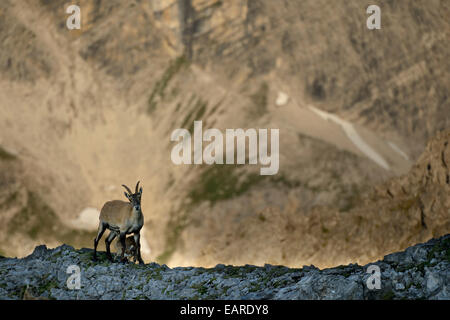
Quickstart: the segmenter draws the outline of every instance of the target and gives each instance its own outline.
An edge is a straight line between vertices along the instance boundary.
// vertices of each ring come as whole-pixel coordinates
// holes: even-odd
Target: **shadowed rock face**
[[[0,258],[0,299],[22,299],[26,287],[28,295],[36,297],[59,299],[285,299],[450,299],[450,235],[408,248],[402,252],[389,254],[382,260],[363,266],[355,264],[320,270],[312,265],[297,269],[268,265],[258,267],[249,265],[241,266],[232,266],[218,265],[213,268],[170,268],[153,263],[140,266],[130,264],[110,263],[103,252],[101,261],[95,264],[91,262],[92,249],[75,250],[71,247],[64,245],[50,250],[44,245],[37,247],[31,255],[22,259]],[[81,276],[81,290],[68,290],[66,284],[67,279],[66,268],[71,265],[80,266]],[[367,270],[369,266],[378,266],[380,273],[380,288],[368,287],[367,283],[373,283]]]
[[[86,208],[100,209],[105,201],[123,198],[119,185],[140,179],[145,183],[143,205],[146,222],[143,234],[143,257],[172,265],[259,264],[267,263],[289,265],[312,263],[321,267],[357,262],[361,264],[449,232],[448,173],[440,160],[440,142],[425,152],[432,162],[422,161],[412,178],[391,179],[407,172],[439,130],[450,127],[448,96],[448,46],[445,36],[449,6],[446,1],[379,1],[382,12],[382,30],[370,31],[365,28],[367,15],[361,1],[184,0],[120,1],[81,0],[82,29],[70,31],[66,28],[65,0],[46,1],[0,1],[0,160],[0,200],[0,252],[10,255],[26,256],[39,243],[55,246],[64,242],[79,247],[91,244],[94,230],[70,232]],[[179,127],[190,129],[194,120],[202,120],[207,128],[280,128],[280,173],[274,178],[261,178],[252,167],[177,167],[170,162],[170,132]],[[388,163],[388,171],[361,152],[337,124],[314,115],[309,109],[325,111],[352,125],[359,137]],[[11,234],[20,241],[6,245]],[[28,213],[37,216],[22,225]],[[98,216],[91,214],[91,225],[98,222]],[[284,103],[275,103],[282,92]],[[401,152],[389,147],[392,141]],[[1,152],[3,147],[16,153]]]
[[[256,264],[272,263],[293,266],[299,263],[316,265],[326,267],[354,262],[362,264],[378,259],[390,251],[400,251],[410,246],[447,233],[450,227],[450,185],[447,178],[450,173],[446,159],[450,159],[450,130],[443,130],[432,139],[418,161],[407,174],[392,179],[375,187],[355,200],[358,205],[348,210],[338,210],[332,207],[316,207],[305,213],[293,204],[283,210],[272,208],[259,211],[259,215],[239,215],[239,220],[235,221],[235,216],[221,215],[221,225],[210,224],[208,228],[189,227],[184,239],[186,244],[196,245],[200,239],[210,239],[197,259],[213,264],[218,262],[244,264],[250,255]]]
[[[422,152],[422,147],[417,147],[417,141],[423,146],[435,133],[436,128],[442,129],[450,125],[450,116],[436,117],[443,114],[448,104],[447,92],[449,64],[446,60],[448,49],[445,39],[445,31],[448,27],[445,14],[449,12],[449,5],[442,1],[430,1],[426,6],[421,3],[409,1],[394,4],[388,1],[379,2],[382,14],[382,28],[376,32],[366,29],[366,7],[359,1],[272,1],[268,0],[248,1],[223,1],[161,0],[153,6],[155,17],[171,43],[185,51],[189,58],[203,66],[224,72],[232,79],[243,78],[248,81],[266,77],[286,83],[292,96],[301,88],[303,97],[327,111],[350,114],[370,128],[384,132],[395,132],[415,138],[408,143],[415,158]],[[420,125],[426,117],[426,126]]]

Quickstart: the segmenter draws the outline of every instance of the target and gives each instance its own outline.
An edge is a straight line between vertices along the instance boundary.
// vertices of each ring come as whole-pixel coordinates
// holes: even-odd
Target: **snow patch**
[[[396,145],[392,142],[388,141],[388,145],[395,151],[399,154],[405,159],[409,161],[409,159],[408,155],[404,152]]]
[[[275,103],[276,103],[277,106],[283,106],[287,104],[289,100],[289,96],[285,93],[280,91],[279,93],[278,91],[278,96]]]
[[[369,158],[380,166],[387,170],[390,170],[390,166],[381,155],[374,150],[370,145],[363,140],[354,127],[351,123],[342,119],[337,116],[327,112],[318,109],[312,106],[308,108],[325,120],[330,120],[341,126],[341,127],[353,144],[357,146],[359,150],[365,154]]]
[[[77,219],[73,220],[72,223],[73,226],[78,229],[90,230],[94,230],[98,228],[98,222],[100,212],[98,209],[94,208],[84,208],[86,209],[82,210]]]

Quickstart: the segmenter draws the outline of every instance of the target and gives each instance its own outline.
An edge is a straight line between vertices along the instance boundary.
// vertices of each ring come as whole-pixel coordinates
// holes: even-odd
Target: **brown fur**
[[[113,260],[110,251],[110,245],[116,236],[119,236],[119,240],[121,243],[121,259],[124,263],[129,260],[125,258],[126,240],[126,234],[134,234],[134,238],[136,249],[135,258],[137,258],[140,264],[144,263],[141,257],[140,250],[140,231],[144,223],[144,219],[141,207],[142,187],[138,190],[139,182],[138,182],[135,189],[135,193],[132,193],[130,189],[124,185],[123,186],[127,191],[125,195],[129,202],[115,200],[106,202],[102,208],[99,217],[99,224],[97,236],[94,240],[94,252],[93,259],[96,260],[97,245],[105,230],[109,229],[111,232],[105,240],[108,259]]]
[[[125,254],[126,257],[131,257],[133,258],[133,262],[136,262],[137,246],[133,236],[130,236],[126,238],[125,243],[126,243]],[[122,251],[122,245],[120,241],[121,240],[117,240],[115,244],[116,250],[116,255],[120,255]]]
[[[109,223],[109,224],[113,224],[117,226],[121,226],[125,224],[127,219],[131,218],[133,209],[132,205],[128,202],[123,201],[119,200],[115,200],[106,202],[101,210],[99,218],[101,221],[105,221]]]

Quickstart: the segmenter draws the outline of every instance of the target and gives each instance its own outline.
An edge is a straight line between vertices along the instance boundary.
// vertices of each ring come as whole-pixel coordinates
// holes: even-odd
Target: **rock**
[[[397,290],[403,290],[405,289],[405,285],[401,283],[396,283],[395,288]]]
[[[32,292],[39,292],[41,297],[63,300],[78,299],[256,299],[322,299],[326,300],[349,299],[449,299],[450,262],[447,255],[450,245],[450,235],[408,248],[404,251],[387,255],[384,260],[365,266],[354,264],[321,270],[313,266],[305,266],[301,269],[292,269],[282,266],[265,265],[261,267],[251,265],[239,266],[227,266],[220,264],[211,269],[186,267],[169,268],[165,265],[150,263],[143,266],[128,264],[110,263],[103,254],[96,264],[85,258],[91,254],[90,249],[75,250],[72,246],[63,245],[54,249],[49,249],[44,245],[36,247],[31,255],[22,259],[5,258],[0,260],[0,299],[21,299],[20,292],[26,284]],[[81,290],[69,289],[66,284],[69,275],[66,271],[68,265],[78,265],[80,269]],[[380,269],[380,279],[381,289],[368,289],[366,282],[373,275],[365,272],[370,265],[377,265]]]
[[[426,288],[429,294],[434,294],[440,288],[441,284],[441,280],[439,276],[435,274],[432,273],[428,275],[426,282]]]
[[[30,256],[27,257],[31,258],[38,258],[47,253],[47,249],[46,245],[38,245]]]

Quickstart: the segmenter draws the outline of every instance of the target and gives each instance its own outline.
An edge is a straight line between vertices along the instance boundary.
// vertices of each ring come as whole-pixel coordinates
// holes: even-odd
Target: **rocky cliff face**
[[[153,263],[142,265],[111,263],[102,255],[103,260],[96,264],[91,262],[92,250],[88,249],[75,250],[71,247],[64,245],[51,250],[43,246],[37,247],[31,255],[22,259],[0,258],[0,299],[22,299],[25,293],[25,298],[77,299],[280,299],[450,299],[450,235],[408,248],[406,251],[389,254],[382,260],[363,266],[355,264],[320,270],[312,265],[294,269],[281,266],[266,265],[262,267],[248,265],[242,266],[232,266],[218,265],[213,268],[170,268]],[[65,272],[71,264],[80,267],[80,289],[69,290],[66,283],[69,275]],[[378,266],[380,285],[377,289],[372,273],[368,272],[369,266]],[[369,287],[367,283],[375,285]]]
[[[174,48],[181,48],[192,59],[208,69],[225,71],[227,77],[234,80],[250,81],[263,78],[282,85],[290,95],[317,105],[324,110],[339,113],[388,136],[395,133],[416,138],[408,144],[415,158],[423,151],[417,142],[423,145],[434,135],[436,127],[443,128],[450,125],[448,116],[436,119],[435,115],[442,114],[448,105],[447,94],[449,65],[446,58],[449,46],[444,41],[448,23],[445,18],[450,9],[444,1],[431,1],[426,9],[419,3],[406,2],[394,4],[388,1],[379,2],[383,17],[381,32],[372,32],[365,28],[365,4],[355,0],[330,3],[326,1],[274,1],[162,0],[156,1],[153,8],[155,17],[162,29],[167,31],[167,40]],[[427,126],[421,125],[425,117]]]

